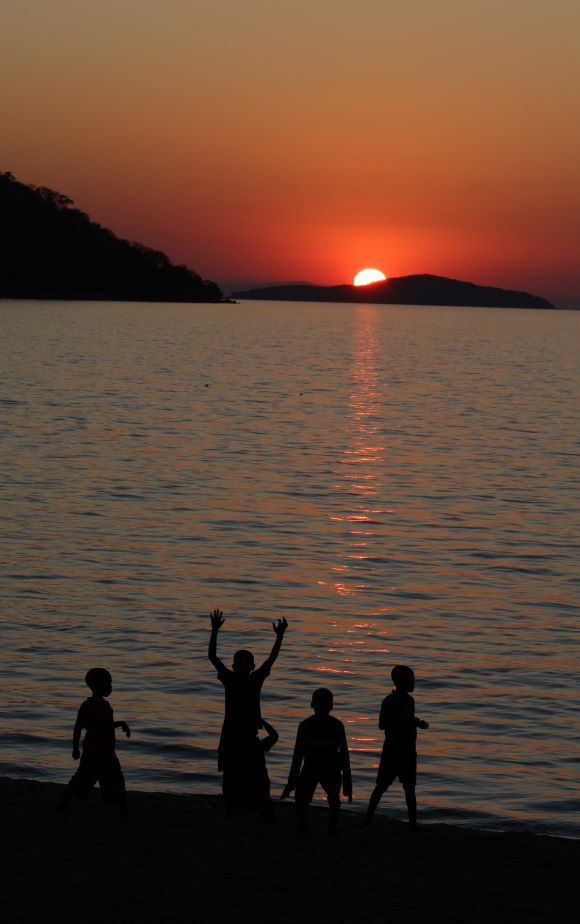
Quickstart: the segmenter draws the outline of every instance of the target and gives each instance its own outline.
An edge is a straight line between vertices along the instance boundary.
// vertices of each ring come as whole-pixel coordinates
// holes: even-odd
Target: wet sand
[[[363,828],[361,815],[343,811],[339,838],[327,837],[325,807],[311,810],[311,833],[297,836],[293,804],[276,805],[276,823],[270,825],[253,813],[242,813],[232,821],[226,821],[219,797],[130,792],[130,817],[121,819],[115,808],[105,807],[96,792],[86,804],[73,802],[65,815],[54,810],[63,789],[59,785],[0,778],[2,860],[0,869],[3,924],[57,920],[87,922],[224,922],[261,919],[267,922],[325,921],[406,922],[476,922],[504,921],[547,924],[574,920],[579,906],[580,841],[523,834],[490,833],[443,825],[428,825],[417,831],[379,815],[371,829]]]

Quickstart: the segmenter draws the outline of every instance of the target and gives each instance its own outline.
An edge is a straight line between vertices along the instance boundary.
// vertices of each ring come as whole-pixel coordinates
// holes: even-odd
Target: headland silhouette
[[[222,292],[216,283],[204,280],[185,266],[173,264],[164,253],[117,237],[114,233],[94,222],[83,212],[75,208],[70,198],[49,188],[23,184],[15,179],[11,173],[0,173],[0,298],[83,299],[191,302],[222,302]]]

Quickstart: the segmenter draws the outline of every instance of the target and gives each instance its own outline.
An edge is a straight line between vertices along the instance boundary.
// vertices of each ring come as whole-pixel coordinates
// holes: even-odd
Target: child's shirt
[[[346,783],[350,778],[350,762],[344,724],[334,717],[329,715],[320,716],[314,715],[302,721],[299,725],[288,784],[295,785],[298,779],[302,764],[304,772],[318,774],[343,771]]]
[[[113,709],[107,700],[101,697],[90,697],[82,703],[77,716],[77,724],[85,728],[86,732],[83,744],[83,759],[105,760],[115,755],[115,733],[113,721]]]
[[[255,736],[261,726],[261,716],[260,697],[263,684],[270,673],[270,668],[266,663],[248,675],[243,675],[224,666],[218,670],[218,677],[225,689],[225,711],[222,735],[240,737],[248,735]]]
[[[415,705],[414,698],[408,693],[394,690],[382,701],[379,720],[379,728],[385,730],[385,739],[384,750],[396,752],[405,751],[415,751],[417,735],[415,716]]]

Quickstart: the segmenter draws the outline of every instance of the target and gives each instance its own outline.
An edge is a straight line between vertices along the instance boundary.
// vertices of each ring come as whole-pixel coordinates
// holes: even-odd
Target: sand
[[[327,837],[325,808],[313,808],[309,835],[297,836],[293,804],[277,804],[275,824],[268,824],[256,813],[243,813],[227,822],[219,797],[130,792],[130,816],[123,820],[114,807],[103,806],[96,792],[86,804],[74,802],[64,816],[54,810],[63,788],[55,784],[0,779],[0,795],[2,818],[1,923],[54,921],[108,922],[229,922],[245,920],[272,922],[320,921],[325,922],[461,922],[467,924],[496,921],[554,924],[576,920],[579,904],[580,841],[524,834],[484,832],[444,825],[427,825],[415,832],[403,824],[378,815],[372,829],[363,828],[361,814],[343,811],[339,838]]]

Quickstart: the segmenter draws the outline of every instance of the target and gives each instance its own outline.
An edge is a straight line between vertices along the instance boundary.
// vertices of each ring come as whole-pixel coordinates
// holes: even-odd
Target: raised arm
[[[265,670],[269,671],[278,657],[281,648],[284,635],[288,627],[288,623],[284,617],[283,619],[272,623],[273,628],[276,635],[276,639],[272,648],[270,655],[262,665],[261,670]]]
[[[223,617],[223,613],[217,609],[210,613],[211,632],[208,650],[208,657],[211,662],[218,671],[224,668],[223,662],[217,657],[217,640],[219,631],[225,621]]]

